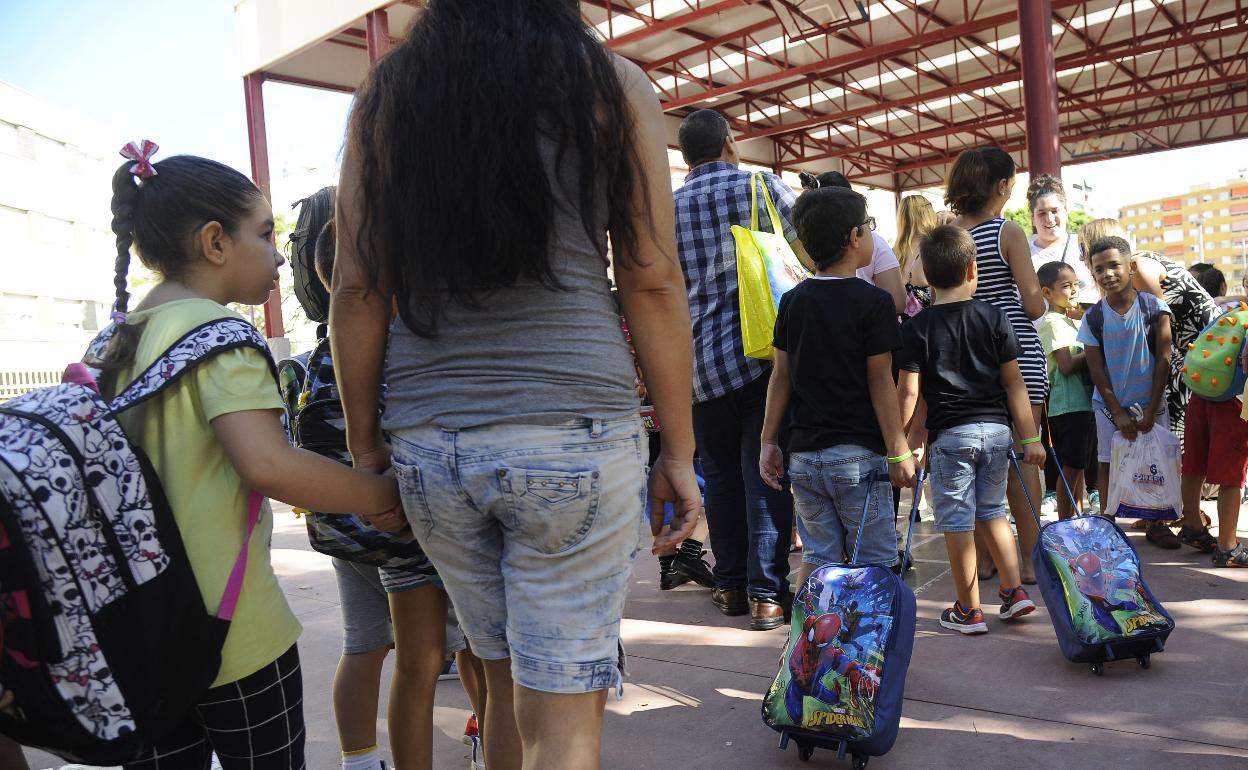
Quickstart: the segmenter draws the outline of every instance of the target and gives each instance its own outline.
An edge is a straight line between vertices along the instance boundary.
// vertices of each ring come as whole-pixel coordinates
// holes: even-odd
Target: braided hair
[[[113,175],[111,209],[113,217],[111,227],[116,239],[113,317],[117,327],[102,360],[93,362],[100,367],[107,380],[132,364],[142,331],[141,324],[126,323],[129,302],[128,275],[132,251],[136,251],[141,263],[167,280],[180,280],[198,257],[193,250],[196,234],[206,223],[217,222],[227,234],[233,235],[261,198],[261,192],[250,179],[232,168],[211,160],[193,156],[175,156],[154,164],[155,174],[139,182],[132,173],[130,160],[121,165]]]

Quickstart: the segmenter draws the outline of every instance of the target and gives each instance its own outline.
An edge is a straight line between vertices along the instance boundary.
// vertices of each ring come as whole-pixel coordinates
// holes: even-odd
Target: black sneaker
[[[677,572],[674,565],[676,554],[665,556],[659,556],[659,561],[660,589],[664,591],[670,590],[689,581],[689,578]]]
[[[701,542],[693,539],[686,539],[681,545],[675,555],[672,565],[674,571],[685,579],[681,582],[693,582],[705,588],[713,588],[715,584],[710,566],[704,559],[706,553]]]
[[[1182,543],[1195,548],[1203,553],[1213,553],[1217,548],[1217,540],[1212,536],[1207,528],[1196,529],[1185,526],[1180,529],[1178,536]]]
[[[1215,549],[1212,555],[1212,561],[1215,566],[1232,568],[1241,567],[1248,567],[1248,551],[1242,543],[1237,543],[1233,549],[1226,551]]]

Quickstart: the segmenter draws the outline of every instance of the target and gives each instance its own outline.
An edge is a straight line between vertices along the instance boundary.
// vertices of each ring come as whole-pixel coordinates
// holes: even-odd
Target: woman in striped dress
[[[956,160],[948,180],[945,201],[955,215],[954,225],[968,230],[977,245],[978,287],[974,296],[999,308],[1007,315],[1022,350],[1018,362],[1029,396],[1036,425],[1040,424],[1042,407],[1048,395],[1049,383],[1044,351],[1032,321],[1042,317],[1046,307],[1032,263],[1027,236],[1018,225],[1003,218],[1001,213],[1011,194],[1015,181],[1015,165],[1010,155],[995,147],[966,150]],[[1029,557],[1038,537],[1038,528],[1032,515],[1027,497],[1038,503],[1042,490],[1038,468],[1021,466],[1028,489],[1021,486],[1016,475],[1010,473],[1007,497],[1017,530],[1023,557],[1020,562],[1024,584],[1035,584],[1034,571]],[[1015,435],[1016,441],[1031,437]]]

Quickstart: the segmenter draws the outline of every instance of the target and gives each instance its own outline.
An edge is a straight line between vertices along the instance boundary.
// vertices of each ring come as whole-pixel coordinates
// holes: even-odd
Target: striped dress
[[[969,229],[977,249],[978,286],[974,298],[993,304],[1006,314],[1019,342],[1021,353],[1018,363],[1032,404],[1042,404],[1048,395],[1049,387],[1045,354],[1036,329],[1024,312],[1019,291],[1010,268],[1000,250],[1000,235],[1005,219],[995,218]]]

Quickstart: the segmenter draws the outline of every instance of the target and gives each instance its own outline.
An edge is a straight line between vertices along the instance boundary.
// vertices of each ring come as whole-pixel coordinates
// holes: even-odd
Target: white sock
[[[342,770],[382,770],[383,766],[379,748],[375,745],[369,748],[342,754]]]

